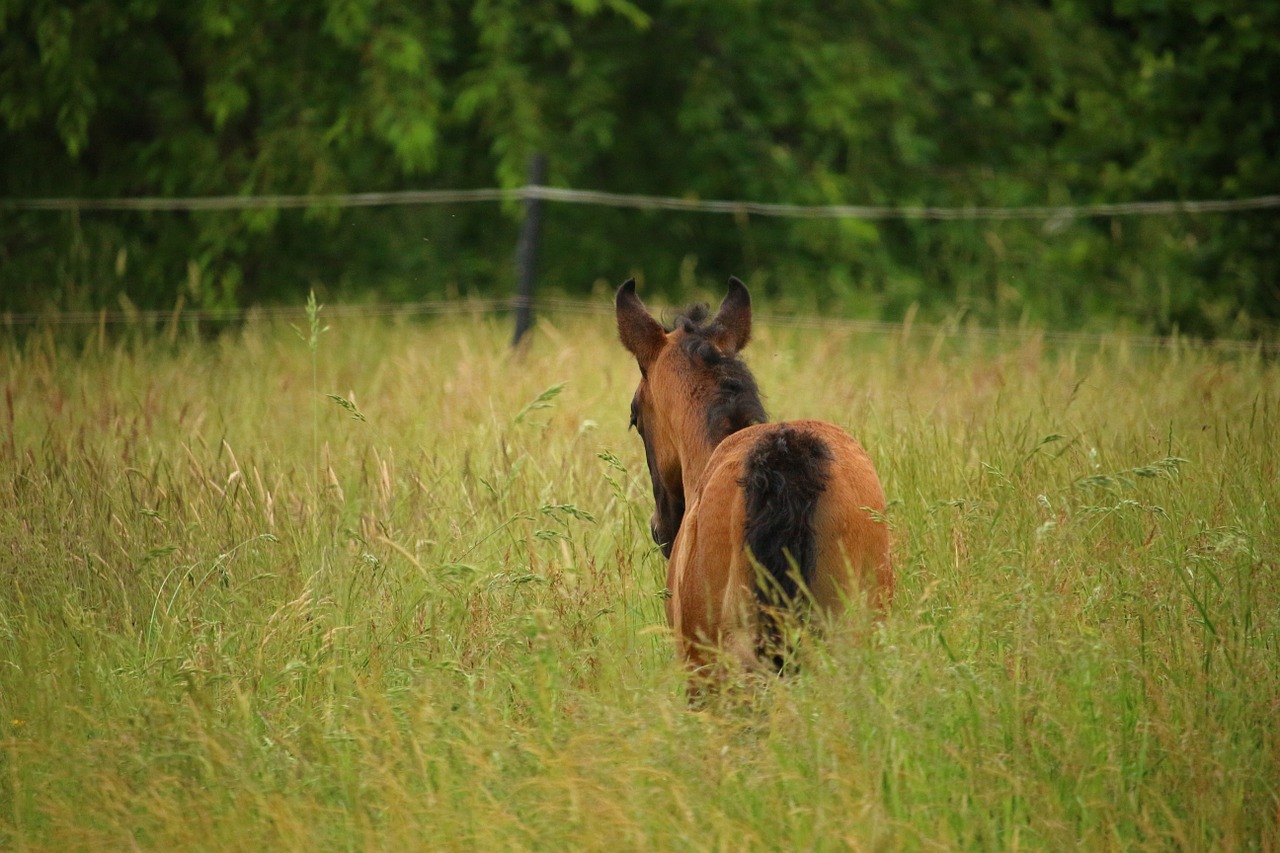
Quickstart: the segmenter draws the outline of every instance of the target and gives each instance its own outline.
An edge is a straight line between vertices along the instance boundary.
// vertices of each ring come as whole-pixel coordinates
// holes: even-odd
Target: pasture
[[[308,330],[261,318],[213,339],[126,332],[69,344],[38,333],[0,343],[0,849],[473,849],[802,850],[881,849],[1280,849],[1280,368],[1274,359],[1177,343],[1156,349],[1120,336],[1076,344],[952,334],[807,328],[760,319],[746,352],[772,418],[817,417],[844,425],[868,447],[888,495],[898,591],[886,621],[863,646],[805,645],[802,671],[757,693],[689,711],[663,615],[664,560],[647,533],[652,500],[641,442],[626,430],[636,362],[617,344],[612,314],[544,318],[521,358],[507,352],[508,325],[492,318],[326,318]]]

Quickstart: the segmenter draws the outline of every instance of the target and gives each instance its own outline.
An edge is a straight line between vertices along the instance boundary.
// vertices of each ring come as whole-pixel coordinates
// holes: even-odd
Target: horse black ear
[[[666,342],[666,333],[661,324],[652,318],[635,292],[635,282],[633,278],[623,283],[618,290],[615,299],[617,325],[620,339],[625,348],[634,355],[642,371],[647,369]]]
[[[730,276],[728,291],[721,304],[715,320],[723,329],[715,336],[714,343],[722,350],[732,354],[744,348],[750,339],[751,333],[752,313],[750,295],[745,285],[736,277]]]

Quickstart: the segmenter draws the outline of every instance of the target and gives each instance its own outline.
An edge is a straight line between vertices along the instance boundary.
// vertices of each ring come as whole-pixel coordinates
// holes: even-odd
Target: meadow
[[[689,710],[663,618],[664,561],[647,534],[652,499],[640,440],[625,429],[637,368],[616,341],[611,313],[543,317],[522,354],[509,352],[507,322],[488,316],[367,318],[320,311],[315,324],[256,318],[217,336],[107,329],[78,337],[35,331],[0,340],[0,849],[607,850],[1280,849],[1280,363],[1258,352],[1110,337],[1065,341],[944,331],[760,322],[746,353],[774,418],[821,417],[845,426],[867,446],[887,490],[899,587],[888,617],[863,644],[805,644],[800,671],[755,692]]]

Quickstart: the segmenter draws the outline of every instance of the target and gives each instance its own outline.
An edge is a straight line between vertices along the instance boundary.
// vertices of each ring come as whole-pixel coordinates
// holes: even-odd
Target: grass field
[[[611,315],[544,319],[521,359],[507,352],[508,326],[493,319],[330,319],[313,331],[260,320],[210,341],[128,333],[66,345],[39,334],[0,342],[0,850],[506,849],[711,850],[967,849],[1280,850],[1280,369],[1275,360],[1184,345],[1147,349],[1123,338],[1065,345],[931,333],[870,333],[762,324],[747,352],[774,418],[814,416],[844,424],[870,449],[889,497],[899,592],[886,622],[865,646],[806,646],[804,670],[756,695],[689,712],[661,614],[664,564],[646,534],[651,500],[640,440],[625,430],[636,367],[614,339]]]

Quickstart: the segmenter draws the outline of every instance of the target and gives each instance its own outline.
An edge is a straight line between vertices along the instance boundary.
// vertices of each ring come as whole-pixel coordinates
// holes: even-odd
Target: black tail
[[[744,474],[740,482],[745,492],[746,510],[745,543],[752,557],[768,575],[756,588],[763,603],[788,605],[796,598],[798,587],[793,564],[807,587],[811,583],[817,551],[813,523],[817,501],[825,489],[833,456],[825,443],[815,436],[784,426],[769,433],[756,444],[747,457]]]

